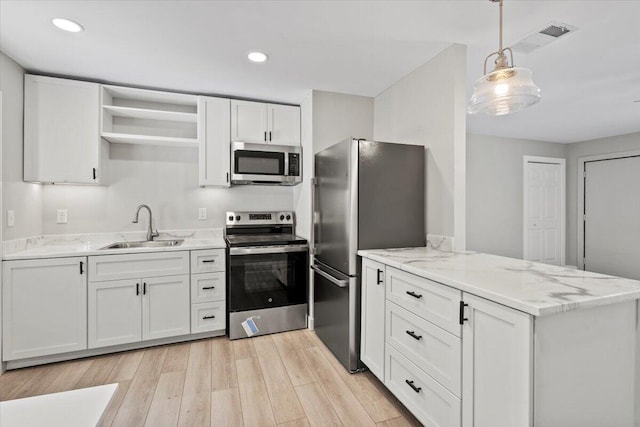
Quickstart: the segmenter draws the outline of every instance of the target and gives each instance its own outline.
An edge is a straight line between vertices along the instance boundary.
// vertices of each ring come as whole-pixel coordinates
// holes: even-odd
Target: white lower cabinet
[[[529,315],[422,277],[364,258],[362,262],[362,360],[374,373],[382,371],[385,385],[425,426],[454,427],[505,427],[533,425],[533,318]],[[381,287],[386,290],[382,301],[376,292]],[[381,274],[379,270],[384,272],[384,283],[378,284]],[[378,357],[383,357],[383,367],[377,364]],[[384,333],[384,339],[380,340],[380,333]]]
[[[226,326],[226,308],[225,301],[216,301],[214,302],[210,302],[193,304],[191,312],[191,332],[195,333],[219,330],[224,330]]]
[[[191,251],[191,333],[212,332],[217,332],[224,334],[226,327],[226,260],[224,249],[208,249],[204,250]]]
[[[460,426],[461,406],[460,399],[453,394],[405,357],[392,346],[386,345],[385,384],[414,415],[420,421],[427,426],[447,427],[452,426]]]
[[[375,376],[384,382],[384,366],[385,360],[384,356],[385,338],[385,265],[365,258],[362,263],[361,316],[361,360]]]
[[[87,292],[86,257],[73,257],[71,258],[43,259],[3,262],[2,305],[3,335],[3,360],[8,361],[87,349],[87,308],[86,304]]]
[[[463,427],[491,427],[528,426],[532,425],[532,365],[532,348],[533,336],[531,316],[479,297],[464,293],[463,298],[466,305],[464,314],[462,363],[463,379],[462,399],[463,403]]]
[[[189,251],[160,253],[112,255],[89,257],[89,273],[92,280],[89,284],[88,313],[88,333],[89,349],[190,334],[190,306]],[[119,277],[123,279],[96,281],[96,279]],[[167,272],[184,274],[166,276]]]

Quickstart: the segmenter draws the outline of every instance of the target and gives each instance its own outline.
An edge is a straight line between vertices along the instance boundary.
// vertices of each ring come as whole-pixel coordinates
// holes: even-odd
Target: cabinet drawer
[[[189,274],[189,260],[187,251],[170,251],[155,253],[111,255],[97,256],[89,256],[89,277],[91,282],[136,278],[165,276]]]
[[[226,276],[225,271],[221,272],[198,274],[191,275],[191,303],[197,303],[225,300],[225,290]]]
[[[219,301],[217,302],[202,303],[196,304],[192,304],[191,311],[191,333],[208,332],[208,331],[225,330],[226,324],[225,301]]]
[[[457,336],[461,336],[461,328],[459,324],[459,309],[462,296],[461,291],[452,288],[432,281],[391,267],[387,267],[386,274],[386,295],[387,299],[446,330]]]
[[[461,425],[461,401],[445,388],[397,351],[391,346],[386,344],[385,384],[393,393],[412,413],[419,421],[428,426],[452,427]]]
[[[225,249],[211,249],[209,250],[205,250],[191,251],[191,274],[225,271]]]
[[[391,302],[387,302],[386,309],[386,342],[392,346],[459,398],[461,394],[461,339],[425,320]]]

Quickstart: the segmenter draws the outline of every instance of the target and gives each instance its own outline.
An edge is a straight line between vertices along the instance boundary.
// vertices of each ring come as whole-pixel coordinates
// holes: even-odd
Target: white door
[[[524,161],[524,218],[523,259],[557,265],[563,265],[565,261],[565,159],[540,158],[525,156]]]
[[[265,103],[246,101],[231,100],[231,135],[232,141],[236,141],[254,143],[268,143],[267,117],[267,107]]]
[[[199,186],[215,186],[230,187],[230,144],[231,140],[230,133],[230,99],[200,97],[198,111],[203,114],[199,121],[199,136],[200,140],[199,151]]]
[[[384,365],[385,327],[385,265],[367,259],[363,259],[362,263],[361,318],[361,359],[367,366],[372,373],[382,381],[384,381]]]
[[[268,104],[268,142],[274,144],[295,146],[300,144],[301,140],[300,125],[300,107],[274,104]]]
[[[2,311],[4,333],[3,338],[3,360],[12,360],[87,349],[86,330],[87,309],[86,304],[87,287],[86,258],[82,257],[62,258],[3,262]]]
[[[147,340],[189,334],[190,330],[190,287],[188,275],[161,277],[142,279],[142,339]]]
[[[585,162],[584,219],[584,266],[585,270],[640,280],[640,155],[620,158]]]
[[[463,427],[507,427],[520,426],[524,427],[532,425],[532,323],[529,315],[472,295],[464,293],[463,298],[467,306],[464,313],[466,317],[462,330],[462,373],[462,407]]]
[[[100,151],[99,114],[99,98],[100,84],[41,76],[25,75],[24,113],[24,177],[26,181],[84,183],[97,184],[102,171],[98,170]]]
[[[88,334],[89,348],[95,348],[141,341],[142,336],[141,331],[141,282],[138,278],[89,283],[88,306]]]

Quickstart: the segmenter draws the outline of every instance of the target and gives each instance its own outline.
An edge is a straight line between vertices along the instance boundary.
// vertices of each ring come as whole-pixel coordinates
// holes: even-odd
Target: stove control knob
[[[242,216],[238,215],[235,217],[236,221],[240,221],[241,217]]]
[[[286,218],[288,220],[292,219],[291,218],[291,215],[287,215]]]
[[[232,216],[230,216],[228,217],[229,221],[233,221],[234,217]]]
[[[281,221],[284,220],[285,216],[284,215],[280,215],[280,219]]]

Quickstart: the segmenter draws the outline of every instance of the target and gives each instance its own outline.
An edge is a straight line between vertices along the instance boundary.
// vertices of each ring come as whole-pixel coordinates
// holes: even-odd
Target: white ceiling
[[[474,80],[482,74],[482,62],[487,54],[497,49],[498,5],[485,0],[453,1],[301,1],[21,1],[0,0],[0,49],[30,71],[139,86],[295,103],[310,89],[375,96],[454,42],[468,45],[467,90],[469,95]],[[542,101],[528,110],[505,117],[467,117],[468,132],[565,143],[640,131],[640,101],[640,72],[640,1],[547,1],[506,0],[504,5],[505,45],[511,45],[554,20],[576,26],[579,30],[529,55],[515,53],[516,65],[531,68],[536,82],[542,89]],[[76,34],[62,32],[50,24],[52,17],[66,17],[81,23],[87,31]],[[248,63],[245,55],[254,49],[268,53],[271,59],[265,64]]]

